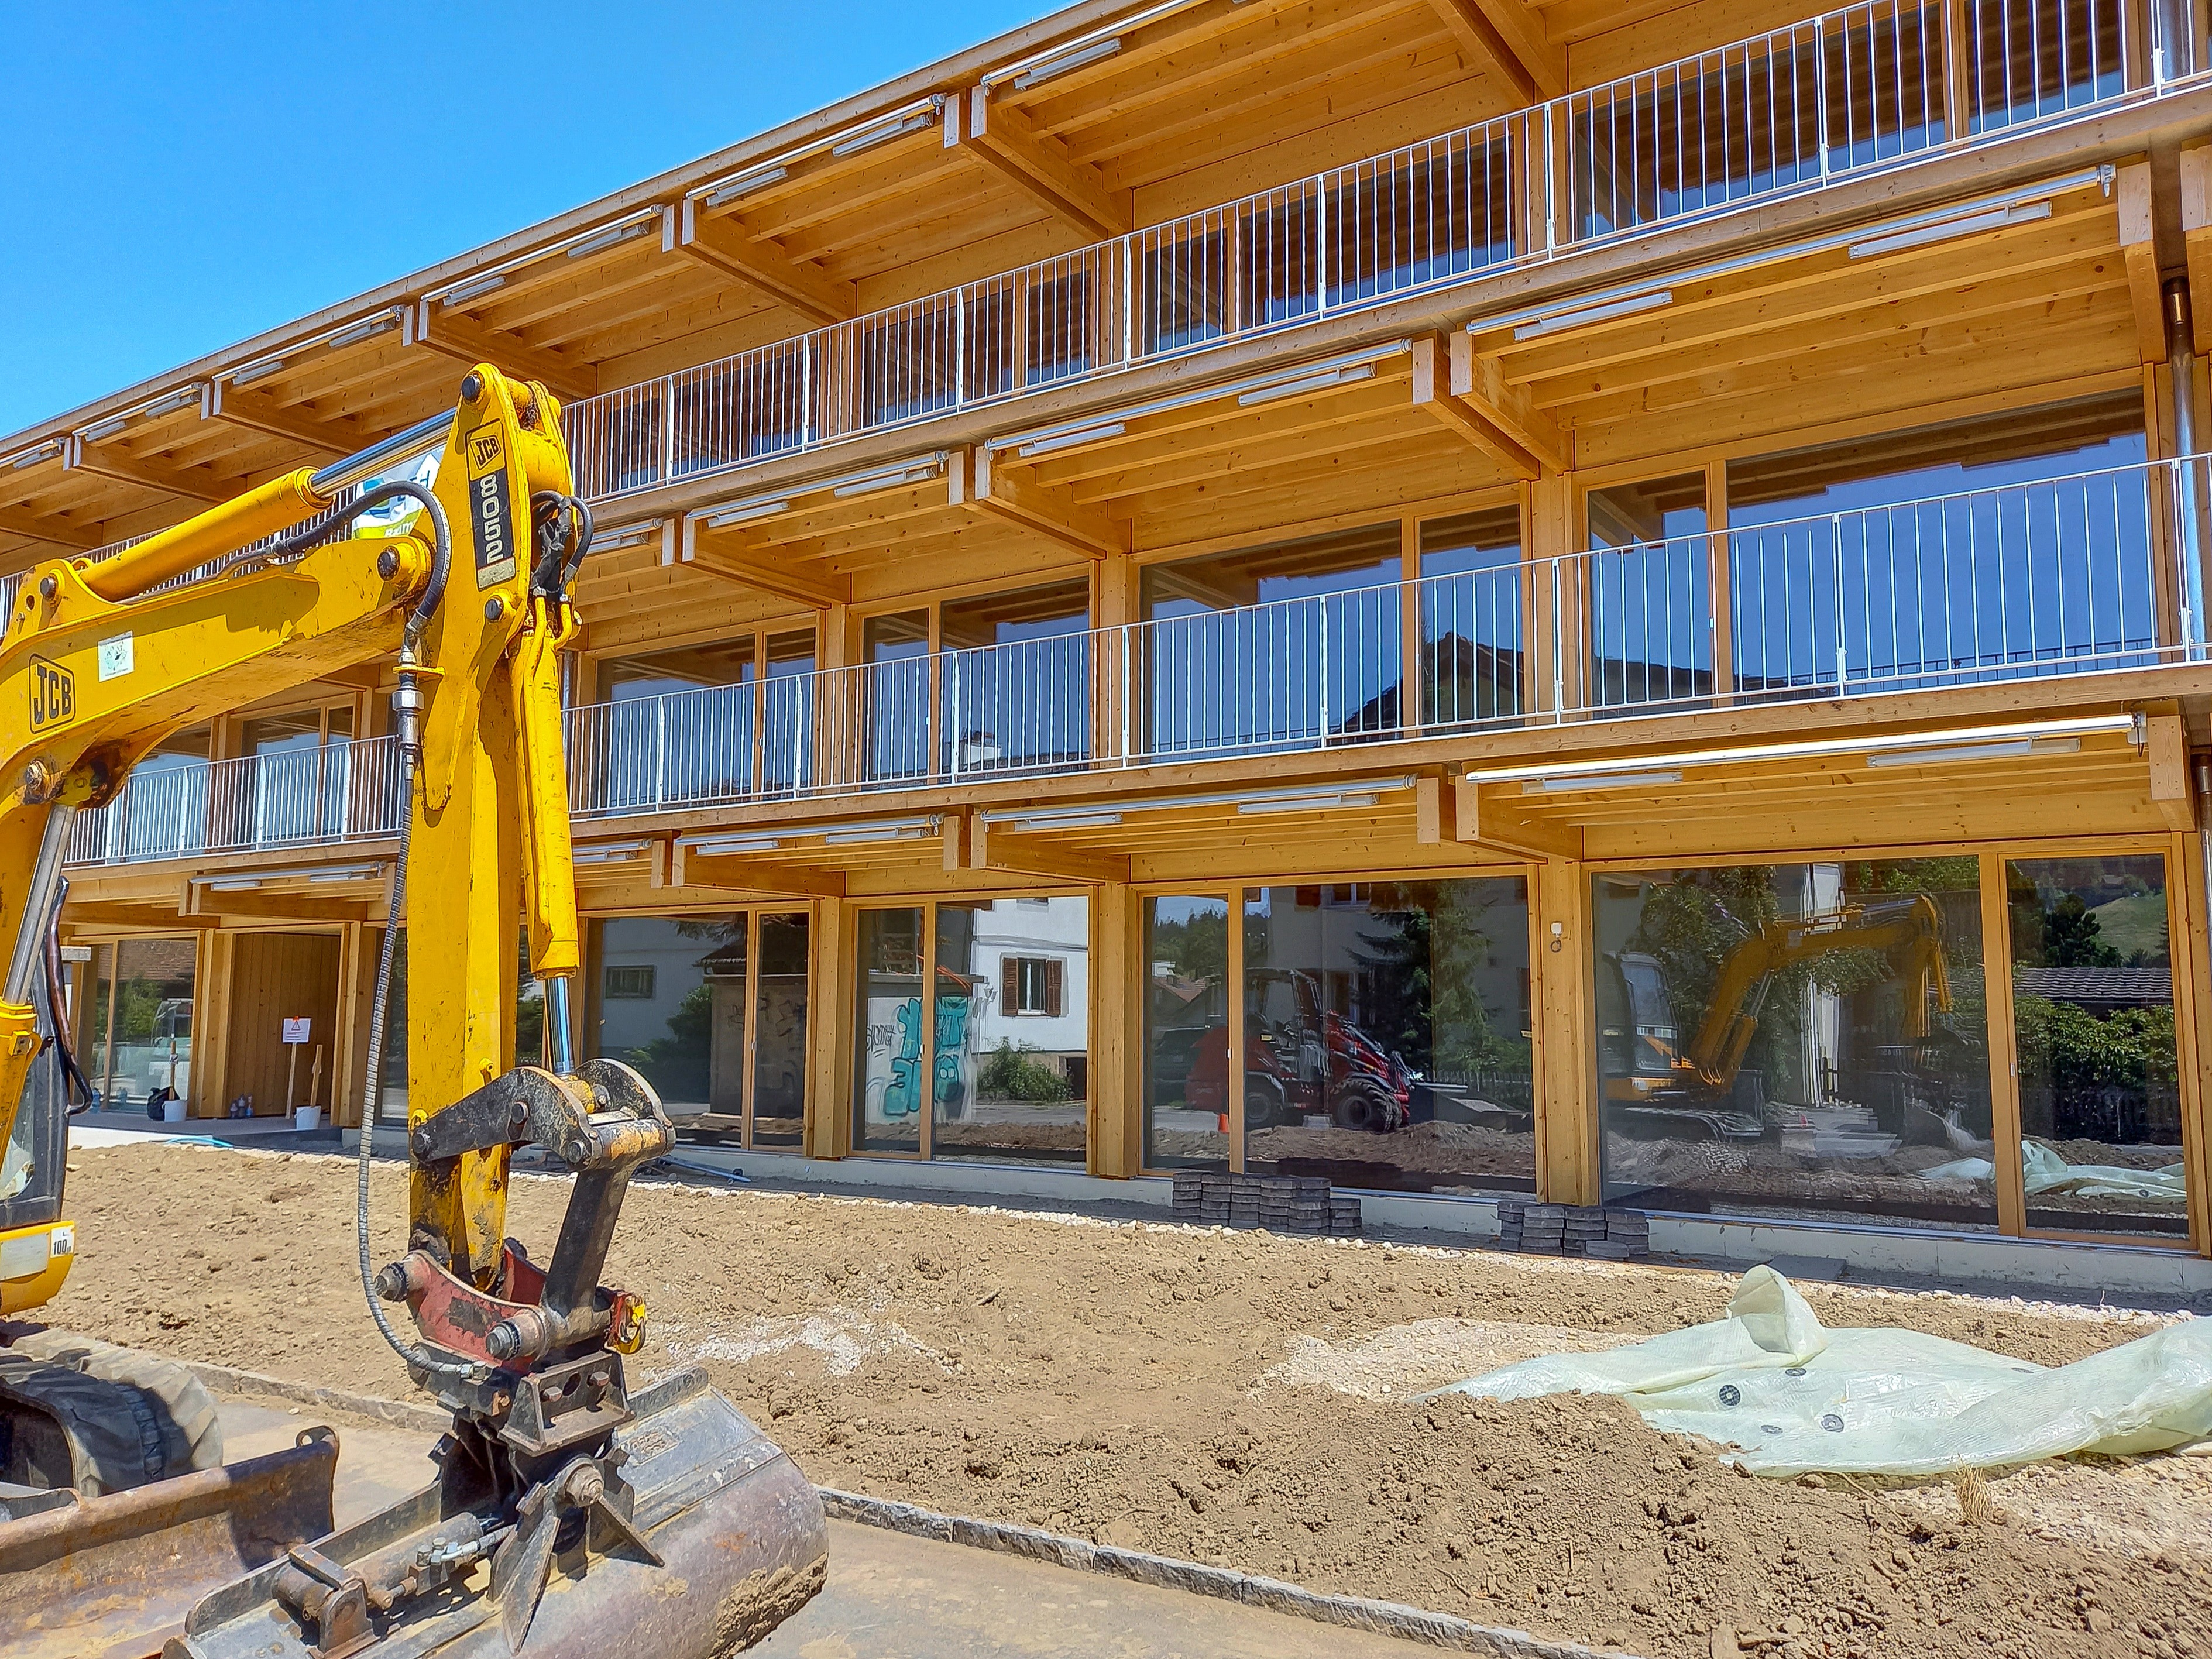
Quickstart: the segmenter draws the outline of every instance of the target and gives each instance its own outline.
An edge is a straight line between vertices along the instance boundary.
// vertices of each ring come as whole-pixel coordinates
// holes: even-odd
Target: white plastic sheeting
[[[1658,1430],[1689,1433],[1736,1449],[1732,1460],[1757,1474],[1784,1478],[1810,1472],[1914,1476],[2018,1464],[2084,1451],[2116,1455],[2156,1451],[2212,1438],[2212,1321],[2191,1319],[2064,1367],[2048,1369],[1909,1329],[1827,1329],[1784,1277],[1763,1265],[1745,1274],[1723,1319],[1601,1352],[1553,1355],[1502,1368],[1438,1391],[1506,1400],[1570,1392],[1622,1396]]]
[[[2149,1170],[2115,1166],[2069,1164],[2049,1148],[2032,1140],[2021,1141],[2024,1188],[2028,1196],[2058,1194],[2083,1197],[2116,1197],[2185,1202],[2185,1166],[2179,1163]],[[1967,1158],[1920,1170],[1921,1178],[1932,1181],[1988,1181],[1994,1177],[1994,1165],[1987,1158]]]

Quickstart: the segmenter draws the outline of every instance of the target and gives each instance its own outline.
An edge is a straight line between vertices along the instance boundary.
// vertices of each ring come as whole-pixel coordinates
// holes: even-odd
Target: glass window
[[[860,913],[855,963],[855,1046],[852,1146],[855,1152],[917,1152],[921,1149],[923,987],[923,911],[918,908],[865,910]]]
[[[1534,1190],[1535,1160],[1526,882],[1514,878],[1246,889],[1243,903],[1243,1030],[1245,1169],[1258,1172],[1323,1176],[1340,1185],[1412,1191]]]
[[[1521,510],[1516,504],[1420,524],[1419,542],[1423,665],[1423,724],[1429,726],[1469,724],[1518,714],[1523,707],[1522,532]]]
[[[1328,734],[1384,733],[1396,730],[1401,661],[1400,526],[1390,524],[1146,568],[1142,578],[1149,710],[1146,716],[1152,753],[1213,753],[1303,744]]]
[[[680,1133],[718,1138],[741,1133],[747,917],[741,915],[708,917],[612,917],[598,924],[601,990],[592,1052],[632,1066],[653,1085]],[[518,1054],[529,1050],[518,1032]]]
[[[940,641],[944,651],[939,766],[948,772],[988,771],[1082,763],[1089,756],[1089,589],[1081,580],[943,603],[940,611]]]
[[[95,994],[92,1015],[97,1045],[88,1078],[110,1110],[146,1106],[157,1095],[191,1098],[191,1050],[197,958],[195,938],[128,939],[101,951],[102,987]]]
[[[1055,896],[1041,910],[1011,899],[937,905],[933,1154],[937,1157],[1032,1160],[1080,1166],[1085,1161],[1090,1031],[1087,971],[1090,915],[1086,896]]]
[[[1218,896],[1166,896],[1146,900],[1145,932],[1147,982],[1145,1017],[1145,1165],[1148,1168],[1229,1168],[1227,1079],[1229,1057],[1228,981],[1229,905]]]
[[[1586,498],[1590,554],[1588,562],[1590,703],[1597,708],[1637,707],[1711,693],[1711,611],[1705,477],[1699,472],[1591,490]]]
[[[759,916],[759,951],[755,1012],[751,1145],[758,1146],[799,1146],[803,1143],[809,1006],[810,915],[800,912]]]
[[[405,1124],[408,1115],[409,1090],[408,936],[404,926],[398,930],[388,994],[379,1079],[377,1121],[380,1124]],[[368,969],[370,994],[374,994],[377,957],[372,954]],[[380,930],[376,947],[380,951]]]
[[[2157,660],[2153,510],[2139,465],[2146,459],[2142,398],[2131,392],[1975,418],[1730,463],[1728,476],[1733,671],[1739,694],[1791,693],[1838,679],[1914,686]]]
[[[128,789],[108,811],[106,827],[111,856],[149,859],[203,850],[208,843],[210,731],[204,725],[173,734],[131,768]]]
[[[732,799],[748,793],[752,779],[755,716],[753,642],[745,638],[602,661],[598,673],[603,706],[572,722],[571,795],[590,811],[608,811]]]
[[[1605,1197],[1656,1209],[1957,1229],[1993,1230],[1996,1219],[1978,863],[1972,855],[1916,860],[1800,864],[1598,874],[1593,878],[1595,1001]]]
[[[2185,1237],[2188,1217],[2164,859],[2149,854],[2008,861],[2006,874],[2027,1225],[2037,1229]]]

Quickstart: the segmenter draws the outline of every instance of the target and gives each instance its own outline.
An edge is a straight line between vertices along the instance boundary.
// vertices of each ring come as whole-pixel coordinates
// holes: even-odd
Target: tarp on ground
[[[1825,1473],[1921,1476],[2014,1465],[2080,1452],[2136,1455],[2212,1439],[2212,1321],[2191,1318],[2061,1368],[2047,1368],[1909,1329],[1826,1328],[1793,1285],[1763,1265],[1743,1276],[1724,1318],[1603,1352],[1550,1355],[1502,1368],[1437,1391],[1509,1401],[1569,1392],[1621,1396],[1657,1430],[1692,1434],[1735,1449],[1731,1460],[1763,1476]]]

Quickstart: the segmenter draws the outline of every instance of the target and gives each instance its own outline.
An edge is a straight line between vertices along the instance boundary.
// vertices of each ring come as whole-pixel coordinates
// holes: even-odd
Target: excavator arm
[[[134,763],[177,729],[362,664],[396,664],[393,725],[406,799],[372,1012],[356,1223],[367,1310],[415,1378],[453,1413],[433,1487],[345,1534],[277,1540],[282,1563],[227,1555],[230,1566],[265,1569],[225,1588],[193,1580],[197,1556],[161,1517],[210,1504],[206,1492],[54,1524],[25,1542],[0,1522],[0,1559],[51,1562],[41,1579],[63,1602],[38,1618],[67,1652],[125,1651],[149,1629],[175,1659],[328,1659],[380,1650],[467,1656],[597,1652],[613,1630],[677,1658],[726,1652],[732,1628],[763,1636],[820,1586],[827,1555],[820,1499],[781,1454],[694,1372],[631,1398],[621,1359],[643,1340],[642,1300],[599,1281],[632,1171],[673,1146],[673,1129],[649,1085],[620,1063],[573,1056],[568,989],[580,967],[562,741],[560,660],[579,630],[568,592],[591,538],[550,395],[482,365],[465,376],[456,410],[319,472],[296,471],[100,561],[59,561],[29,574],[0,652],[0,1145],[21,1110],[60,1112],[58,1091],[25,1087],[47,1041],[36,1006],[76,814],[112,800]],[[408,1008],[410,1224],[405,1253],[374,1271],[367,1218],[378,1062],[397,950],[402,882],[410,938]],[[544,1148],[575,1177],[550,1255],[538,1264],[505,1231],[510,1158],[520,1145]],[[546,990],[550,1064],[517,1064],[514,990],[522,950]],[[268,1486],[240,1476],[228,1539],[267,1544]],[[399,458],[438,450],[435,484],[388,483],[344,494]],[[350,536],[359,514],[397,498],[419,509],[402,534]],[[62,1570],[97,1537],[122,1577],[110,1587]],[[193,1590],[179,1626],[145,1586],[155,1578]],[[589,1588],[546,1601],[557,1547]],[[146,1560],[107,1547],[145,1528]],[[403,1302],[416,1331],[403,1337],[384,1307]]]
[[[1707,1012],[1685,1057],[1701,1089],[1723,1094],[1731,1088],[1757,1027],[1758,1011],[1765,987],[1774,972],[1845,950],[1906,951],[1910,979],[1905,1012],[1905,1032],[1916,1041],[1928,1035],[1930,993],[1937,1007],[1948,1010],[1952,1000],[1943,955],[1942,914],[1927,894],[1878,900],[1809,920],[1775,921],[1740,944],[1725,957]]]

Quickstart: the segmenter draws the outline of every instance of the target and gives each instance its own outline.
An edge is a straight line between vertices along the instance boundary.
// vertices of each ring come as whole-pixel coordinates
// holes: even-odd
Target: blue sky
[[[467,7],[393,0],[374,5],[205,0],[131,4],[76,3],[7,7],[8,93],[0,101],[6,252],[0,259],[0,433],[7,433],[903,73],[1051,9],[1052,0],[963,0],[960,5],[830,0],[762,6],[684,4],[670,0],[476,0]]]

